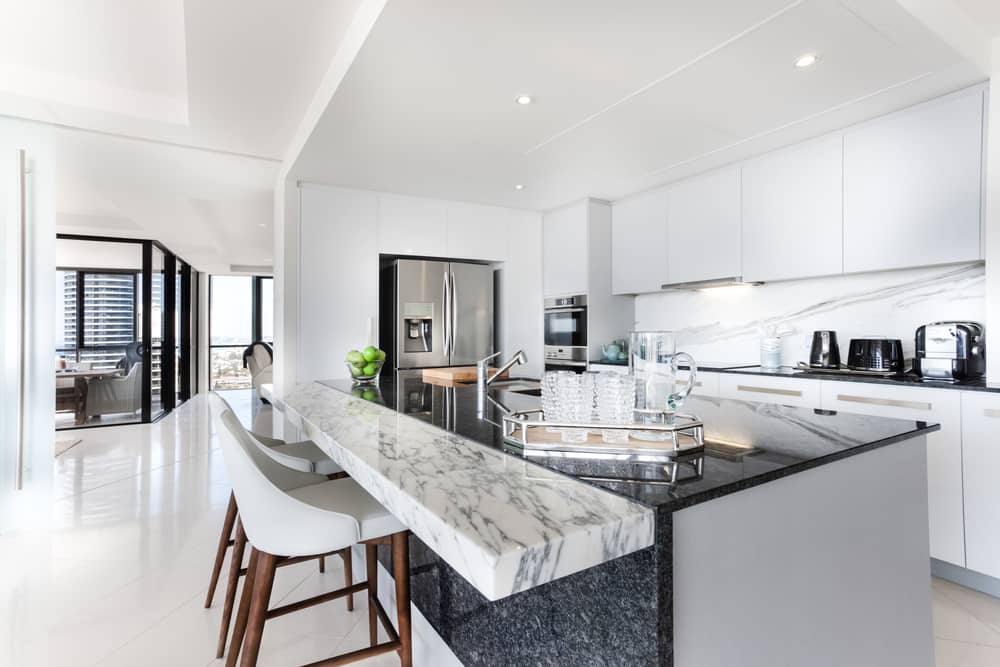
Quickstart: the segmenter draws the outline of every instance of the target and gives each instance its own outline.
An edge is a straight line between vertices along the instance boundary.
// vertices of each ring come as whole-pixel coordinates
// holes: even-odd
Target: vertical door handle
[[[455,275],[452,271],[450,279],[451,299],[451,341],[450,354],[454,356],[456,340],[458,336],[457,296]]]
[[[449,272],[445,271],[443,278],[442,297],[442,307],[443,311],[442,315],[443,325],[444,353],[450,354],[451,338],[450,334],[451,322],[450,293],[449,276]]]
[[[18,299],[19,326],[18,355],[18,372],[16,446],[15,490],[22,490],[24,481],[24,452],[26,423],[25,406],[25,390],[27,371],[27,285],[28,237],[26,202],[26,159],[24,149],[19,149],[18,154],[18,191],[19,259],[18,272],[19,276]]]

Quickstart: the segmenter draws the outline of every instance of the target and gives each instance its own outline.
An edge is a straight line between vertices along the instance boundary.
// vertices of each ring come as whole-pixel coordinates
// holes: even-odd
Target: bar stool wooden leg
[[[241,521],[237,520],[236,536],[234,542],[227,588],[217,648],[216,658],[222,658],[225,652],[226,642],[230,627],[233,609],[240,575],[243,563],[243,558],[246,542],[246,535]]]
[[[235,667],[241,648],[245,634],[248,619],[253,587],[255,582],[259,558],[259,551],[251,546],[251,553],[245,578],[243,591],[241,596],[235,624],[225,667]]]
[[[370,646],[376,646],[378,638],[378,626],[376,602],[378,598],[377,571],[377,545],[373,544],[365,544],[367,581],[368,583],[368,605]]]
[[[347,548],[347,549],[340,551],[339,554],[343,560],[345,575],[345,587],[352,586],[353,582],[351,549]],[[347,595],[347,607],[348,611],[354,611],[354,594]]]
[[[408,542],[409,532],[402,532],[391,535],[393,575],[395,579],[398,633],[401,644],[399,651],[401,667],[412,667],[412,646],[410,604],[409,571],[409,547]]]
[[[233,543],[233,530],[237,513],[237,506],[234,494],[231,492],[223,525],[218,544],[216,557],[214,563],[209,586],[205,603],[205,608],[211,607],[215,591],[217,586],[224,560],[227,547]]]
[[[250,608],[240,661],[241,667],[255,667],[257,661],[273,585],[277,560],[276,556],[261,551],[254,581]]]

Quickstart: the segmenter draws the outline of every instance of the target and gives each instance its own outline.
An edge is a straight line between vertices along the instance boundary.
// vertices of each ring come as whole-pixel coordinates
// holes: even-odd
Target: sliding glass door
[[[69,428],[144,422],[159,418],[191,395],[192,312],[191,267],[155,241],[62,235],[57,239],[56,310],[56,428]]]

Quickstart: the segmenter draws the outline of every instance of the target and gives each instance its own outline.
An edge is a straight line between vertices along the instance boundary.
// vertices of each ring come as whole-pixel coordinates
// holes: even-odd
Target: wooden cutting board
[[[424,381],[433,383],[453,385],[459,383],[473,381],[477,380],[477,370],[475,366],[461,366],[459,367],[450,367],[442,368],[424,369],[422,375]],[[490,367],[489,374],[493,375],[498,369]],[[508,373],[506,371],[502,377],[507,377]]]

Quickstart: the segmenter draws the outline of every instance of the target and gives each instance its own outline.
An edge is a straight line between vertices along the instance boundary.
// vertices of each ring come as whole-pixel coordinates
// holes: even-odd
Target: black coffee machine
[[[824,330],[822,331],[814,331],[813,336],[809,364],[811,368],[828,369],[838,369],[840,366],[840,355],[836,332],[834,331]]]

